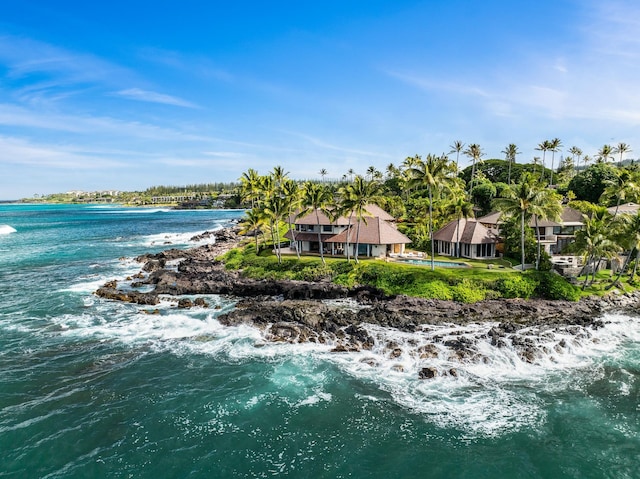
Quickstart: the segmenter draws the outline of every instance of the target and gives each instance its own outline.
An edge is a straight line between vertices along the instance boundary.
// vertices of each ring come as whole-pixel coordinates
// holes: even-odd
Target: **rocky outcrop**
[[[141,273],[135,275],[130,287],[153,287],[152,292],[138,292],[126,287],[120,289],[116,281],[108,282],[95,293],[101,297],[144,305],[158,305],[160,295],[187,296],[210,294],[230,295],[239,299],[235,309],[219,316],[219,321],[228,326],[249,324],[261,329],[267,341],[293,343],[314,342],[330,345],[333,352],[369,351],[397,363],[392,368],[397,371],[404,370],[403,360],[410,356],[422,364],[416,373],[420,379],[432,379],[445,376],[457,377],[457,370],[449,366],[440,370],[428,363],[438,361],[449,361],[457,363],[487,361],[477,344],[484,342],[496,348],[512,348],[523,362],[533,362],[543,354],[561,352],[568,347],[565,341],[537,341],[531,338],[532,327],[543,333],[557,327],[578,337],[588,329],[596,329],[602,325],[601,313],[611,310],[636,312],[640,299],[640,292],[585,299],[578,302],[512,299],[491,300],[470,304],[402,296],[388,297],[375,288],[363,287],[349,289],[327,282],[253,280],[227,270],[215,258],[237,244],[239,237],[234,229],[215,231],[215,242],[186,250],[170,249],[160,253],[139,256],[136,260],[143,264]],[[369,324],[409,333],[422,333],[433,325],[451,324],[462,325],[491,322],[481,333],[436,337],[426,344],[401,344],[376,337]],[[178,307],[208,306],[203,298],[194,299],[180,298]],[[374,367],[380,361],[375,357],[365,357],[361,361]],[[210,238],[210,232],[193,238],[194,242]]]

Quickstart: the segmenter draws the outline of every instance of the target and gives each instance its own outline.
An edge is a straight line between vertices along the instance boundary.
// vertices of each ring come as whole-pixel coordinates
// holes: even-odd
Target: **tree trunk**
[[[541,253],[541,244],[540,233],[538,225],[538,218],[536,214],[535,218],[535,222],[536,234],[537,241],[536,262],[536,270],[539,270],[540,261]]]
[[[323,265],[326,264],[323,253],[323,244],[321,234],[320,220],[319,219],[318,209],[316,207],[316,214],[318,231],[317,234],[318,234],[319,250],[320,255]]]
[[[435,252],[433,232],[433,227],[432,218],[433,214],[432,209],[432,188],[433,187],[429,186],[429,232],[431,244],[431,270],[434,271],[434,256]]]
[[[457,249],[456,253],[456,257],[460,258],[460,250],[459,231],[460,224],[460,220],[459,216],[457,222],[456,241],[456,249]]]
[[[348,223],[348,227],[346,231],[347,232],[346,237],[346,249],[347,261],[350,262],[350,243],[349,239],[350,237],[350,233],[351,223],[353,215],[353,211],[351,211],[349,217]]]
[[[294,243],[297,257],[298,261],[300,259],[300,255],[299,246],[295,237],[295,230],[291,221],[291,215],[289,215],[289,220],[288,218],[290,232],[291,232],[292,240]]]
[[[525,268],[525,217],[525,213],[523,209],[521,212],[521,271],[524,272]]]
[[[634,267],[630,276],[629,281],[630,282],[632,282],[635,276],[637,271],[638,263],[640,260],[640,249],[638,249],[636,253],[636,258],[635,262]]]
[[[356,242],[355,254],[354,256],[356,264],[358,264],[359,243],[359,239],[360,227],[361,218],[358,218],[358,215],[356,215],[357,223]]]

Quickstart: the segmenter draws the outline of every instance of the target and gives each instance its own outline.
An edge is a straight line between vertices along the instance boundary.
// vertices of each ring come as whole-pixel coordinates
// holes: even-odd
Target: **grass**
[[[505,266],[500,260],[482,261],[465,261],[473,267],[467,268],[436,268],[433,272],[428,265],[415,265],[398,262],[386,262],[369,258],[360,260],[358,264],[349,262],[342,258],[326,257],[324,266],[319,256],[303,256],[298,260],[296,256],[285,256],[280,264],[270,250],[262,250],[257,256],[253,244],[227,252],[222,258],[228,269],[241,269],[245,276],[258,279],[303,280],[311,281],[328,280],[348,287],[367,285],[375,287],[389,295],[401,294],[420,297],[450,300],[471,303],[486,299],[540,296],[552,299],[566,299],[577,300],[580,295],[579,290],[555,274],[542,272],[527,272],[523,274]],[[495,266],[488,269],[488,264]]]

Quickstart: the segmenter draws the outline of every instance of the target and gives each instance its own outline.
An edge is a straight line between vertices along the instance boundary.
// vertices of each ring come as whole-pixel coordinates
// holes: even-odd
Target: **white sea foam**
[[[92,337],[167,350],[175,354],[202,354],[234,362],[258,360],[271,362],[273,369],[269,377],[273,386],[292,407],[310,407],[332,399],[324,390],[325,378],[318,365],[326,362],[333,363],[346,374],[376,386],[400,405],[424,416],[426,420],[444,428],[456,428],[471,436],[492,436],[537,426],[545,422],[545,406],[540,394],[550,394],[571,387],[583,387],[576,377],[593,378],[605,362],[623,361],[629,350],[640,346],[640,323],[635,319],[622,315],[606,315],[603,327],[597,329],[574,326],[560,327],[533,327],[506,334],[504,347],[492,346],[488,331],[498,323],[429,326],[412,333],[370,325],[364,326],[377,344],[371,351],[332,353],[333,344],[308,343],[296,344],[266,342],[260,329],[247,325],[225,327],[216,320],[217,315],[232,308],[233,304],[224,298],[212,295],[206,297],[212,308],[176,309],[175,298],[147,308],[96,299],[94,305],[87,305],[83,315],[60,318],[61,334]],[[444,342],[469,337],[474,351],[460,357]],[[535,355],[527,357],[509,341],[514,333],[535,347]],[[419,380],[418,372],[424,367],[434,368],[438,375],[432,379]],[[622,376],[617,380],[620,394],[629,394],[629,385],[633,379]],[[142,314],[143,310],[157,309],[160,314]],[[430,354],[420,356],[426,345]],[[248,407],[261,399],[257,396]]]
[[[0,235],[4,234],[8,234],[17,232],[17,230],[11,226],[9,225],[0,225]]]

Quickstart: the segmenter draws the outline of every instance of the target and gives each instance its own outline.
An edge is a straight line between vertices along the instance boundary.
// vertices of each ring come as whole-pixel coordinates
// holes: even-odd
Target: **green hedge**
[[[357,264],[345,260],[327,259],[327,264],[323,265],[320,258],[303,258],[285,257],[280,265],[272,254],[256,255],[253,246],[231,250],[220,258],[225,264],[227,269],[241,269],[246,277],[261,279],[272,279],[316,281],[330,279],[338,284],[350,287],[360,284],[376,287],[389,295],[404,295],[472,303],[486,299],[503,298],[527,298],[536,297],[577,301],[581,295],[580,290],[555,273],[550,272],[528,271],[524,273],[489,271],[477,268],[467,270],[439,269],[432,271],[428,268],[376,261],[362,261]]]

